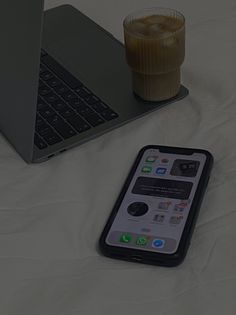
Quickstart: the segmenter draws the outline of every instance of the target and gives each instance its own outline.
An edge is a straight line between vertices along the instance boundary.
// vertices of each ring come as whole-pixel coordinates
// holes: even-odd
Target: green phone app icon
[[[129,243],[130,242],[132,238],[130,234],[125,233],[123,234],[122,234],[119,240],[121,241],[119,242],[125,243]]]
[[[136,241],[136,245],[143,246],[147,245],[148,241],[148,238],[145,236],[139,236]]]

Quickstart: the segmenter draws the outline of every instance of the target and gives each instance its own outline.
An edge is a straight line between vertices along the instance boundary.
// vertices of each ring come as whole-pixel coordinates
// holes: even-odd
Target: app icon
[[[130,234],[125,234],[127,233],[123,234],[122,234],[119,240],[120,242],[125,243],[129,243],[130,242],[132,238]]]
[[[156,174],[160,175],[164,175],[166,173],[167,169],[165,168],[157,168],[156,173]]]
[[[183,216],[181,215],[177,216],[173,216],[171,217],[169,223],[170,221],[170,224],[176,225],[181,223],[181,222],[183,218]]]
[[[146,158],[146,162],[152,163],[156,161],[158,157],[156,156],[149,156]]]
[[[175,160],[172,168],[170,174],[175,176],[194,177],[196,176],[201,162],[192,160],[186,160],[178,159],[176,160]]]
[[[152,171],[152,167],[148,166],[145,166],[142,168],[142,172],[145,173],[150,173]]]
[[[152,243],[152,247],[157,248],[163,248],[165,244],[165,241],[161,239],[154,239]]]
[[[135,202],[133,203],[132,203],[128,206],[127,211],[131,216],[133,216],[137,217],[142,216],[146,214],[148,212],[149,208],[147,204],[143,202]]]
[[[158,206],[159,209],[162,210],[168,210],[169,206],[173,203],[170,201],[161,201]]]
[[[145,236],[139,236],[136,241],[137,246],[138,245],[145,246],[148,242],[148,238]]]
[[[158,223],[163,223],[164,219],[165,219],[165,215],[161,214],[156,214],[153,219],[153,221],[157,222]]]
[[[174,211],[179,212],[183,212],[186,207],[187,207],[188,203],[186,202],[180,202],[180,203],[175,205]]]
[[[161,161],[161,163],[165,164],[169,163],[169,160],[165,158],[164,157]]]

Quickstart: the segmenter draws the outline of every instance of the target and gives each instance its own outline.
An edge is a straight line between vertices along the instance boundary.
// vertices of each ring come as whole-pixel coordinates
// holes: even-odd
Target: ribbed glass
[[[136,94],[147,100],[163,100],[174,96],[178,93],[180,86],[180,67],[184,60],[185,52],[185,19],[183,15],[175,10],[163,8],[150,8],[130,14],[124,21],[124,31],[127,61],[132,70],[133,76],[133,88]]]

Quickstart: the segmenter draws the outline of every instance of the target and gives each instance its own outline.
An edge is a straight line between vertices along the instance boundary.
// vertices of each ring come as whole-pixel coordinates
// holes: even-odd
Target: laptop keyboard
[[[41,150],[82,133],[114,119],[118,118],[118,114],[114,111],[91,91],[81,82],[73,76],[56,61],[43,50],[41,56],[40,74],[37,109],[35,140],[35,145]]]

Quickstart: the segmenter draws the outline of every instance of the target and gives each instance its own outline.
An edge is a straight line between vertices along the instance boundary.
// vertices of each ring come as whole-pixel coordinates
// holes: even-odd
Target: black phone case
[[[153,145],[148,145],[141,149],[137,157],[127,178],[103,231],[99,241],[99,248],[104,255],[112,258],[155,265],[166,266],[170,267],[179,265],[184,259],[186,255],[194,229],[204,195],[209,179],[214,159],[210,152],[205,150],[197,149],[184,148]],[[206,161],[202,173],[192,204],[185,226],[177,251],[172,254],[168,254],[158,253],[140,250],[108,245],[105,240],[120,206],[141,159],[144,153],[148,149],[157,149],[161,152],[176,154],[190,155],[193,153],[202,153],[206,155]]]

